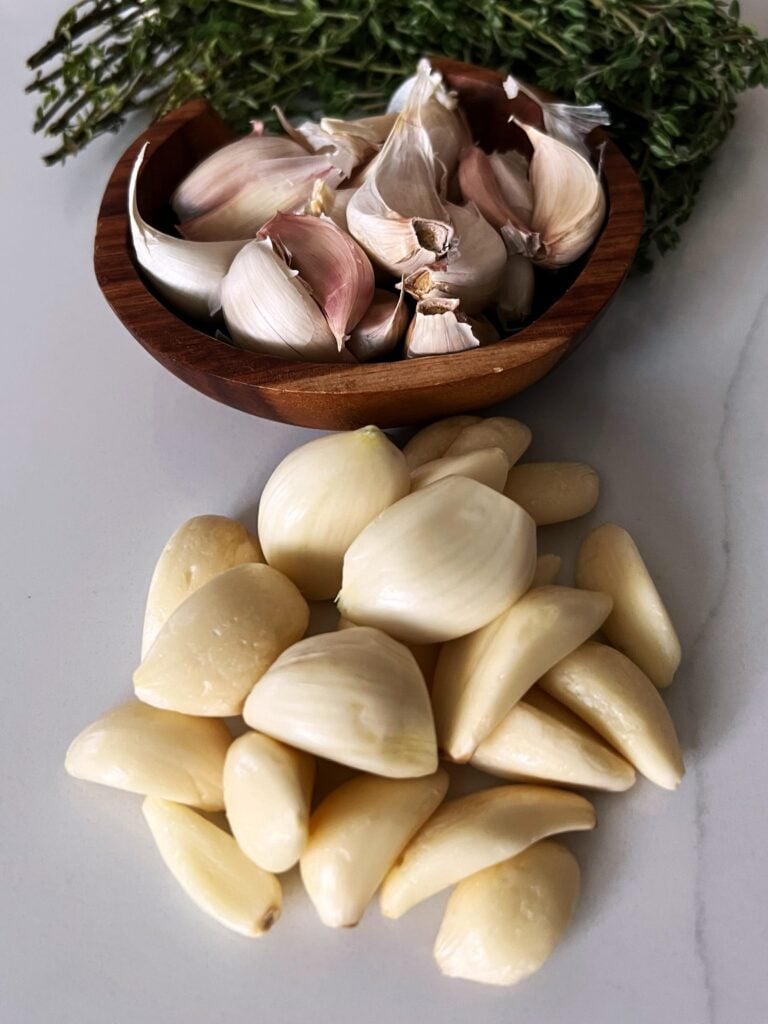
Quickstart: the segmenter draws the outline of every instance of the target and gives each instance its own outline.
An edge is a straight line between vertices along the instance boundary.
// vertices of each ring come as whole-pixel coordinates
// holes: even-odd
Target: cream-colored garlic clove
[[[509,986],[520,982],[541,968],[562,938],[571,920],[580,892],[580,871],[577,861],[567,848],[555,842],[545,841],[536,844],[515,857],[486,869],[460,882],[450,897],[434,947],[435,959],[443,975],[486,984]]]
[[[518,854],[539,840],[561,832],[594,829],[596,821],[593,807],[585,798],[574,793],[543,786],[509,785],[496,787],[452,800],[443,804],[416,835],[385,879],[380,892],[380,906],[385,917],[398,918],[415,905],[469,876]]]
[[[404,644],[413,655],[421,671],[428,688],[431,686],[440,648],[440,644]],[[356,627],[354,623],[340,615],[337,622],[337,630],[343,630]]]
[[[408,440],[403,449],[406,460],[411,471],[426,463],[442,457],[461,431],[466,427],[480,422],[481,418],[477,416],[459,415],[434,422],[421,429]]]
[[[554,524],[574,519],[587,514],[596,506],[599,495],[599,478],[597,472],[590,466],[584,463],[553,463],[529,463],[511,467],[504,491],[505,495],[527,510],[538,526]]]
[[[372,302],[350,335],[346,348],[361,362],[366,362],[383,357],[391,352],[403,338],[407,327],[410,314],[401,291],[397,294],[376,288]]]
[[[448,456],[454,456],[491,447],[498,447],[504,450],[512,467],[530,445],[532,436],[529,428],[522,423],[509,417],[498,416],[484,419],[474,424],[467,425],[457,435],[444,454]]]
[[[402,453],[378,427],[369,426],[356,431],[331,434],[313,440],[291,452],[272,473],[262,493],[258,521],[259,536],[267,562],[287,575],[309,599],[318,600],[336,597],[341,585],[343,558],[351,543],[378,514],[408,493],[410,486],[408,466]]]
[[[527,590],[535,568],[535,530],[532,520],[522,509],[490,488],[466,477],[454,476],[439,480],[399,501],[381,514],[356,539],[345,554],[342,587],[338,600],[340,613],[355,622],[378,627],[407,643],[440,643],[481,628],[509,607]]]
[[[368,775],[358,776],[332,792],[312,814],[309,841],[300,863],[301,876],[306,890],[322,922],[329,927],[351,927],[357,924],[382,881],[406,845],[442,801],[448,786],[448,777],[446,771],[439,770],[432,775],[415,779],[385,779]]]
[[[243,716],[251,727],[302,750],[364,771],[395,778],[414,777],[434,773],[437,763],[434,729],[427,690],[419,667],[409,649],[378,630],[358,627],[311,637],[291,646],[263,676],[246,701]]]
[[[515,253],[510,253],[502,270],[496,295],[496,308],[500,321],[505,328],[510,329],[529,316],[532,310],[535,287],[535,279],[533,265],[528,257]]]
[[[551,585],[530,591],[482,630],[444,645],[439,656],[432,693],[432,700],[439,747],[450,760],[464,762],[470,759],[479,745],[498,726],[517,702],[546,671],[581,644],[599,628],[611,610],[611,599],[605,594]]]
[[[458,168],[458,181],[462,194],[466,200],[475,204],[488,222],[500,233],[509,252],[531,257],[538,252],[540,242],[538,236],[531,228],[531,213],[528,196],[521,202],[517,196],[508,194],[506,179],[503,186],[497,178],[490,156],[477,146],[470,146],[462,153]]]
[[[610,116],[602,104],[577,105],[546,101],[536,90],[515,79],[512,75],[508,75],[504,83],[504,90],[509,99],[515,99],[520,92],[534,101],[541,111],[546,133],[569,146],[586,157],[590,155],[585,141],[587,135],[596,127],[610,125]]]
[[[145,612],[142,641],[142,658],[146,655],[164,623],[175,609],[191,594],[220,573],[246,562],[260,562],[264,560],[257,538],[248,532],[242,524],[228,517],[216,515],[201,515],[188,520],[174,532],[161,553],[151,579]]]
[[[278,873],[286,871],[295,865],[304,851],[307,839],[311,796],[315,773],[315,764],[312,756],[259,733],[248,732],[234,740],[227,753],[223,775],[224,799],[228,822],[237,843],[246,856],[264,870]]]
[[[590,641],[571,653],[542,677],[540,684],[544,690],[580,717],[617,749],[639,772],[658,785],[667,789],[676,789],[685,771],[673,722],[658,691],[644,673],[622,653],[602,644]]]
[[[596,528],[582,543],[576,562],[576,586],[602,590],[613,597],[613,611],[602,627],[605,637],[637,664],[656,686],[665,687],[671,683],[681,660],[681,646],[672,621],[634,541],[627,531],[611,522]]]
[[[262,564],[248,563],[233,568],[215,577],[188,597],[168,618],[133,678],[136,695],[147,704],[188,714],[208,716],[226,716],[239,714],[249,691],[278,655],[303,635],[310,620],[308,606],[292,582],[273,568]]]
[[[66,771],[73,777],[131,792],[160,797],[212,811],[223,809],[222,776],[225,756],[232,737],[222,721],[199,718],[158,709],[132,700],[109,711],[83,730],[69,746],[65,762]]]
[[[562,562],[561,557],[554,554],[543,554],[538,556],[533,580],[531,585],[531,589],[556,584]]]
[[[143,813],[164,862],[181,887],[199,908],[225,926],[247,937],[260,936],[270,929],[280,915],[282,900],[280,883],[274,875],[264,871],[246,857],[231,835],[187,807],[165,800],[147,796],[143,804]]]
[[[484,340],[477,324],[472,322],[459,308],[460,304],[458,299],[438,298],[423,299],[417,303],[415,314],[408,328],[405,338],[404,350],[407,358],[447,354],[464,351],[479,347]]]
[[[499,492],[503,490],[509,470],[509,462],[505,452],[500,447],[486,448],[451,457],[445,457],[425,463],[411,472],[411,491],[417,491],[442,478],[454,475],[463,476],[477,481]]]

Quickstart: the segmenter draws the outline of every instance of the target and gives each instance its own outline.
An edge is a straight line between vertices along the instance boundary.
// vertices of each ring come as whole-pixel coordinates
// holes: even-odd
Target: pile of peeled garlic
[[[135,187],[146,148],[138,156],[130,182],[128,207],[136,259],[164,299],[182,314],[206,322],[241,348],[293,360],[356,363],[403,355],[411,357],[458,352],[494,342],[519,327],[531,313],[535,285],[534,266],[551,271],[577,260],[593,243],[605,218],[605,194],[584,140],[590,130],[608,119],[600,105],[581,107],[545,102],[510,76],[503,86],[511,100],[523,89],[543,130],[512,117],[518,123],[521,150],[487,153],[476,144],[457,99],[425,60],[394,96],[388,113],[346,121],[327,117],[293,127],[278,110],[285,135],[269,135],[258,121],[251,134],[211,154],[180,183],[171,200],[181,238],[163,233],[141,218]]]
[[[100,717],[73,741],[65,761],[71,776],[145,795],[144,814],[165,864],[196,905],[246,937],[262,934],[279,919],[282,895],[279,875],[298,865],[304,887],[324,925],[354,927],[378,891],[382,915],[395,919],[438,892],[454,886],[434,948],[437,965],[449,976],[508,986],[541,967],[566,930],[579,896],[579,868],[574,856],[551,836],[595,827],[594,808],[575,788],[625,791],[639,773],[666,790],[677,787],[684,771],[675,729],[658,690],[671,682],[681,656],[674,628],[635,544],[625,530],[608,523],[589,533],[577,556],[575,587],[556,585],[560,558],[537,552],[537,528],[590,513],[598,498],[598,474],[582,463],[517,463],[532,439],[529,429],[513,418],[460,416],[425,427],[400,449],[376,427],[323,436],[293,451],[275,468],[260,498],[258,536],[231,518],[205,514],[182,524],[163,549],[150,583],[134,699]],[[454,794],[446,800],[449,778],[440,758],[506,781],[461,796],[462,771],[453,769]],[[335,629],[308,636],[311,601]],[[226,829],[198,813],[226,811]],[[235,739],[224,720],[243,716]],[[329,768],[337,785],[328,790]]]

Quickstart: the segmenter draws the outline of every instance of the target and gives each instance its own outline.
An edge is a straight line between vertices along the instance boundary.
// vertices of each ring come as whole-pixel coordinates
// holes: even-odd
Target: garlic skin
[[[269,737],[253,732],[247,732],[233,741],[226,755],[223,775],[224,801],[228,822],[239,847],[248,858],[264,870],[278,873],[287,871],[297,863],[306,846],[311,798],[315,774],[315,762],[311,755],[291,748]]]
[[[415,492],[445,477],[455,475],[467,477],[485,485],[498,492],[503,491],[509,469],[509,462],[505,452],[501,448],[493,447],[454,456],[445,457],[425,463],[411,472],[411,491]]]
[[[312,814],[309,841],[300,863],[301,877],[308,895],[323,923],[330,927],[353,927],[358,923],[382,881],[410,840],[443,800],[448,786],[448,774],[440,769],[430,776],[414,779],[384,779],[368,775],[358,776],[332,792]]]
[[[432,701],[439,747],[448,759],[462,763],[470,759],[478,747],[502,721],[518,701],[545,672],[581,644],[601,626],[611,609],[611,599],[605,594],[565,587],[551,586],[529,591],[509,609],[483,629],[444,645],[439,656],[432,693]]]
[[[459,415],[434,422],[422,428],[407,441],[403,449],[408,467],[412,471],[425,463],[438,459],[445,455],[451,444],[465,427],[481,422],[481,418],[477,416],[465,415]]]
[[[593,806],[583,796],[549,787],[525,785],[509,785],[496,787],[448,801],[441,806],[416,835],[385,879],[380,891],[380,908],[385,917],[397,919],[414,906],[446,888],[482,870],[516,855],[543,838],[560,832],[588,830],[595,827],[596,820]]]
[[[589,150],[585,142],[586,136],[596,127],[610,125],[610,116],[602,104],[576,105],[544,101],[535,90],[509,75],[503,85],[507,97],[513,99],[522,93],[537,104],[540,108],[546,133],[564,143],[584,156],[589,157]]]
[[[404,349],[407,358],[447,354],[468,350],[498,339],[495,337],[487,338],[480,323],[474,322],[459,309],[459,299],[441,298],[437,297],[418,301],[416,307],[416,313],[406,333]]]
[[[511,252],[501,273],[499,284],[495,297],[497,314],[502,325],[509,330],[531,314],[535,288],[535,276],[532,262],[528,257]]]
[[[489,155],[488,160],[498,187],[506,203],[523,223],[530,224],[534,204],[533,191],[529,176],[529,164],[527,158],[515,150],[503,152],[494,152]]]
[[[351,332],[346,348],[361,362],[366,362],[383,357],[391,352],[404,336],[410,315],[401,290],[397,295],[381,289],[376,289],[371,303],[356,326]]]
[[[491,447],[499,447],[506,453],[510,466],[514,465],[530,445],[532,437],[530,429],[523,423],[508,417],[499,416],[486,418],[464,427],[457,435],[448,447],[444,454],[450,457]]]
[[[328,216],[342,230],[348,233],[347,214],[347,207],[356,189],[352,187],[337,189],[330,187],[325,179],[318,179],[314,184],[309,198],[304,208],[304,213],[315,217]]]
[[[341,614],[359,624],[376,626],[407,643],[436,643],[458,637],[489,623],[526,592],[535,569],[535,528],[529,516],[515,504],[484,485],[464,477],[452,476],[438,481],[398,501],[364,529],[348,549],[344,558],[342,588],[337,602]]]
[[[529,463],[515,466],[510,470],[504,491],[505,495],[526,509],[538,526],[560,523],[584,516],[593,510],[599,498],[599,478],[597,472],[590,466],[584,463],[554,463]]]
[[[359,166],[366,163],[379,149],[395,122],[397,115],[387,114],[347,121],[340,119],[322,117],[319,123],[307,121],[296,127],[291,124],[279,107],[274,107],[275,112],[288,136],[308,152],[325,155],[330,163],[341,171],[345,178],[350,178]]]
[[[577,861],[568,849],[556,842],[546,841],[534,845],[515,857],[486,869],[460,882],[450,897],[434,947],[435,959],[443,975],[487,984],[509,986],[524,980],[543,966],[567,930],[579,897],[580,873]]]
[[[232,737],[222,721],[193,717],[159,709],[132,700],[107,712],[83,730],[70,745],[65,758],[65,770],[73,777],[131,792],[159,797],[194,806],[207,811],[223,809],[222,778],[225,756]]]
[[[218,575],[192,594],[171,614],[133,677],[136,696],[147,704],[188,714],[220,717],[239,714],[249,691],[278,655],[304,634],[309,620],[308,606],[293,583],[275,569],[263,564],[246,563]]]
[[[228,928],[247,937],[257,937],[269,930],[280,915],[282,900],[280,883],[275,876],[259,868],[243,854],[231,836],[192,810],[169,801],[147,796],[141,809],[165,864],[187,894],[200,909]]]
[[[676,631],[662,600],[635,543],[627,531],[609,522],[594,530],[583,542],[577,556],[575,575],[577,586],[592,589],[599,588],[612,596],[614,602],[613,611],[602,627],[605,637],[639,666],[657,687],[666,687],[671,683],[681,660],[681,647]]]
[[[531,589],[552,585],[556,583],[561,568],[562,560],[559,556],[552,554],[542,554],[537,557],[536,567],[533,580],[531,585]]]
[[[666,789],[675,790],[684,775],[684,766],[673,722],[659,693],[647,676],[623,654],[605,645],[590,641],[571,653],[542,677],[540,684],[545,691],[580,717],[615,748],[649,780]]]
[[[410,488],[410,477],[404,456],[382,431],[372,425],[355,431],[332,434],[318,438],[292,451],[272,473],[261,496],[258,521],[259,535],[267,562],[288,576],[310,600],[334,599],[341,585],[343,556],[357,536],[378,514],[407,494]]]
[[[526,198],[521,203],[519,195],[510,193],[505,175],[503,191],[490,156],[477,146],[472,146],[463,151],[458,167],[458,180],[462,194],[466,200],[476,205],[484,217],[501,235],[509,253],[531,257],[539,251],[540,239],[533,228]]]
[[[351,767],[392,778],[406,778],[432,774],[437,768],[435,737],[429,699],[424,680],[411,651],[379,630],[357,627],[311,637],[292,645],[265,673],[247,699],[243,712],[247,725],[295,747]]]

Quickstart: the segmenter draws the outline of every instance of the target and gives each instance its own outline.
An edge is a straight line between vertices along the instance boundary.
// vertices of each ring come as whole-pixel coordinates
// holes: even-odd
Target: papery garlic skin
[[[506,453],[510,466],[514,465],[530,445],[532,437],[530,429],[523,423],[508,417],[499,416],[486,418],[464,427],[456,436],[447,449],[444,454],[450,457],[491,447],[499,447]]]
[[[454,476],[440,480],[402,499],[381,514],[356,538],[344,557],[342,588],[337,602],[341,614],[355,622],[378,627],[407,643],[434,643],[451,639],[484,626],[516,601],[527,590],[535,568],[535,528],[526,512],[490,488],[466,477]]]
[[[65,768],[72,777],[135,793],[159,797],[194,806],[207,811],[223,809],[222,776],[225,756],[232,738],[223,722],[165,711],[132,700],[109,711],[83,730],[70,745],[66,755]]]
[[[530,315],[532,310],[535,287],[535,276],[532,262],[528,257],[515,253],[510,253],[500,276],[498,289],[495,296],[497,313],[502,324],[508,330]]]
[[[320,437],[292,451],[272,473],[261,496],[258,521],[259,536],[267,562],[287,575],[310,600],[334,599],[341,585],[343,556],[357,536],[378,514],[407,494],[410,488],[410,478],[405,457],[380,429],[370,426],[351,432],[343,432]]]
[[[188,714],[219,717],[240,714],[246,697],[255,683],[279,654],[303,635],[310,620],[308,606],[292,582],[273,568],[264,564],[246,563],[218,575],[188,597],[168,618],[133,678],[136,696],[147,704]]]
[[[306,121],[296,127],[291,124],[279,107],[274,107],[275,112],[288,136],[308,152],[325,155],[330,163],[341,171],[345,178],[350,178],[359,166],[366,163],[377,152],[396,120],[396,116],[388,114],[348,121],[323,117],[319,123]]]
[[[280,915],[282,900],[280,883],[274,875],[264,871],[247,858],[230,835],[190,809],[169,801],[150,797],[144,800],[142,811],[165,864],[187,894],[199,908],[226,927],[247,937],[260,936],[270,929]]]
[[[425,463],[411,472],[411,491],[418,491],[444,477],[455,475],[467,477],[475,480],[499,492],[503,490],[508,476],[509,462],[505,452],[501,448],[493,447],[450,457],[445,457]]]
[[[529,177],[529,166],[527,158],[515,150],[503,152],[494,152],[489,155],[488,159],[499,189],[507,204],[523,223],[530,224],[534,202],[532,186]]]
[[[318,179],[313,186],[312,192],[304,208],[304,213],[318,217],[324,215],[329,217],[342,230],[348,233],[348,228],[346,212],[348,204],[355,192],[355,188],[351,187],[340,189],[331,188],[324,179]]]
[[[329,927],[353,927],[358,923],[382,881],[412,837],[436,809],[445,795],[448,785],[448,774],[440,769],[430,776],[414,779],[385,779],[369,775],[358,776],[332,792],[320,805],[312,816],[308,844],[300,863],[301,876],[306,890],[322,922]]]
[[[420,300],[416,306],[416,313],[408,328],[405,339],[404,351],[407,358],[455,353],[479,347],[481,343],[481,339],[475,327],[459,309],[459,299],[437,298]]]
[[[588,830],[596,826],[594,807],[584,798],[574,793],[543,786],[509,785],[496,787],[448,801],[442,805],[416,835],[385,879],[380,892],[380,908],[385,917],[398,918],[414,906],[440,891],[475,873],[518,854],[539,840],[560,832]]]
[[[405,304],[402,291],[396,295],[382,289],[376,289],[372,302],[351,333],[346,348],[361,362],[367,362],[388,355],[402,339],[405,333],[410,315],[408,308]]]
[[[460,415],[440,420],[423,427],[406,442],[403,451],[410,470],[412,471],[421,465],[444,456],[451,444],[465,427],[480,422],[481,418],[477,416],[465,415]]]
[[[514,466],[510,471],[504,490],[506,496],[518,503],[530,514],[538,526],[560,523],[584,516],[593,510],[599,498],[599,478],[597,472],[590,466],[584,463],[530,463]]]
[[[503,84],[507,97],[514,100],[520,92],[534,101],[540,108],[546,133],[571,147],[587,158],[590,153],[585,141],[587,136],[594,128],[610,125],[610,116],[602,104],[576,105],[544,101],[535,90],[516,79],[509,74]]]
[[[559,556],[552,554],[542,554],[537,557],[536,568],[530,589],[552,585],[556,583],[561,568],[562,560]]]

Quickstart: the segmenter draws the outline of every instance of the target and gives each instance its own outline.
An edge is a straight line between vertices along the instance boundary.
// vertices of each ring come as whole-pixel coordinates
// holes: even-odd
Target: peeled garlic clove
[[[360,362],[366,362],[389,354],[401,340],[407,327],[410,312],[404,302],[402,290],[398,295],[376,288],[371,304],[351,333],[346,347]]]
[[[613,597],[613,611],[604,624],[603,631],[607,639],[637,664],[657,687],[670,685],[681,660],[680,643],[668,613],[634,541],[624,528],[608,523],[594,530],[584,541],[579,551],[576,564],[576,583],[579,587],[602,590]]]
[[[424,427],[406,442],[403,451],[410,470],[412,471],[425,463],[440,458],[445,455],[451,444],[465,427],[480,422],[479,416],[460,415],[440,420]]]
[[[665,789],[676,789],[685,771],[674,725],[659,693],[647,676],[622,653],[602,644],[587,642],[556,665],[539,680],[541,687],[586,722],[618,750],[641,774]]]
[[[224,758],[232,738],[224,723],[217,720],[197,718],[155,708],[132,700],[106,713],[82,731],[71,744],[66,755],[65,766],[68,773],[76,778],[136,793],[161,797],[212,811],[223,809],[222,776]]]
[[[527,510],[538,526],[560,523],[588,514],[596,505],[599,494],[599,477],[592,467],[583,463],[554,463],[530,463],[511,467],[504,491],[505,495]]]
[[[463,476],[477,481],[499,492],[503,490],[509,470],[509,462],[505,453],[501,448],[495,447],[465,453],[457,456],[440,458],[423,464],[411,472],[411,491],[417,491],[442,478],[454,475]]]
[[[502,325],[509,329],[531,314],[535,287],[535,276],[532,262],[528,257],[514,253],[510,253],[501,274],[498,289],[496,293],[496,310]]]
[[[429,689],[431,685],[440,649],[440,644],[404,644],[413,655]],[[343,630],[356,627],[354,623],[340,615],[337,624],[337,630]]]
[[[469,761],[479,745],[501,722],[517,702],[546,671],[581,644],[599,628],[611,610],[611,599],[606,594],[552,586],[529,591],[496,620],[477,632],[445,645],[440,652],[432,696],[439,747],[449,759],[459,762]]]
[[[477,146],[472,146],[463,151],[458,167],[458,180],[462,194],[466,200],[475,204],[488,222],[501,234],[509,252],[532,256],[539,250],[539,238],[531,228],[530,217],[525,207],[511,204],[500,185],[489,156]]]
[[[263,562],[263,557],[257,538],[252,535],[239,522],[224,516],[205,515],[192,518],[177,529],[166,544],[156,565],[150,584],[145,613],[142,642],[142,658],[146,655],[164,623],[175,609],[191,594],[220,573],[246,562]]]
[[[248,562],[215,577],[188,597],[165,622],[150,650],[134,674],[134,689],[140,700],[157,707],[203,716],[239,715],[248,692],[279,654],[302,636],[308,626],[309,612],[306,603],[292,582],[272,567]]]
[[[444,803],[416,835],[385,879],[380,892],[381,912],[388,918],[398,918],[414,906],[446,888],[482,870],[516,855],[541,839],[557,833],[593,829],[596,823],[594,809],[588,801],[577,794],[544,786],[508,785],[481,791]]]
[[[406,845],[442,801],[448,786],[448,777],[446,771],[439,770],[433,774],[419,779],[384,779],[368,775],[358,776],[332,792],[315,811],[311,820],[309,841],[300,863],[301,875],[306,890],[322,922],[329,927],[351,927],[357,924],[382,881]]]
[[[544,554],[538,556],[533,580],[531,585],[531,589],[547,586],[555,584],[560,571],[562,560],[559,556],[552,554]]]
[[[247,732],[232,743],[227,753],[223,775],[224,799],[229,826],[240,848],[246,856],[264,870],[278,873],[289,870],[298,861],[306,846],[311,798],[315,772],[314,760],[311,755],[291,748],[269,737],[253,732]]]
[[[440,480],[398,501],[369,525],[350,546],[344,558],[342,589],[337,602],[341,614],[361,624],[376,626],[407,643],[435,643],[463,635],[490,622],[526,592],[535,568],[535,529],[526,512],[490,488],[464,477],[454,476]]]
[[[488,984],[509,986],[518,983],[541,968],[561,939],[570,922],[580,892],[580,871],[574,856],[562,844],[546,841],[536,844],[515,857],[486,869],[460,882],[450,897],[434,947],[434,955],[441,972],[447,976]]]
[[[353,432],[336,433],[315,439],[290,453],[277,467],[267,482],[260,501],[258,527],[264,554],[269,563],[289,577],[309,599],[318,600],[336,597],[341,584],[343,558],[351,543],[378,514],[409,492],[410,479],[404,455],[378,427],[369,426]]]
[[[394,778],[414,777],[433,773],[437,766],[434,729],[427,690],[420,670],[409,650],[378,630],[357,627],[307,638],[287,650],[262,677],[246,701],[243,716],[251,727],[291,745],[348,766]]]
[[[406,334],[404,347],[407,358],[446,354],[468,350],[480,346],[481,338],[476,326],[459,310],[459,299],[432,298],[419,301],[416,306],[416,312]]]
[[[586,137],[595,127],[610,125],[610,116],[601,104],[576,105],[545,101],[535,90],[514,78],[509,74],[504,83],[505,94],[513,100],[521,93],[534,101],[541,111],[544,128],[547,134],[568,145],[585,156],[589,156],[589,150],[585,142]]]
[[[512,418],[499,416],[484,419],[474,424],[468,425],[459,432],[444,454],[449,457],[492,447],[499,447],[506,453],[510,466],[514,465],[531,443],[531,431],[527,426]]]
[[[264,871],[246,857],[231,836],[192,810],[170,801],[149,797],[143,803],[143,813],[163,859],[170,872],[197,906],[225,926],[247,937],[260,936],[271,928],[280,915],[282,899],[280,883],[274,875]]]

